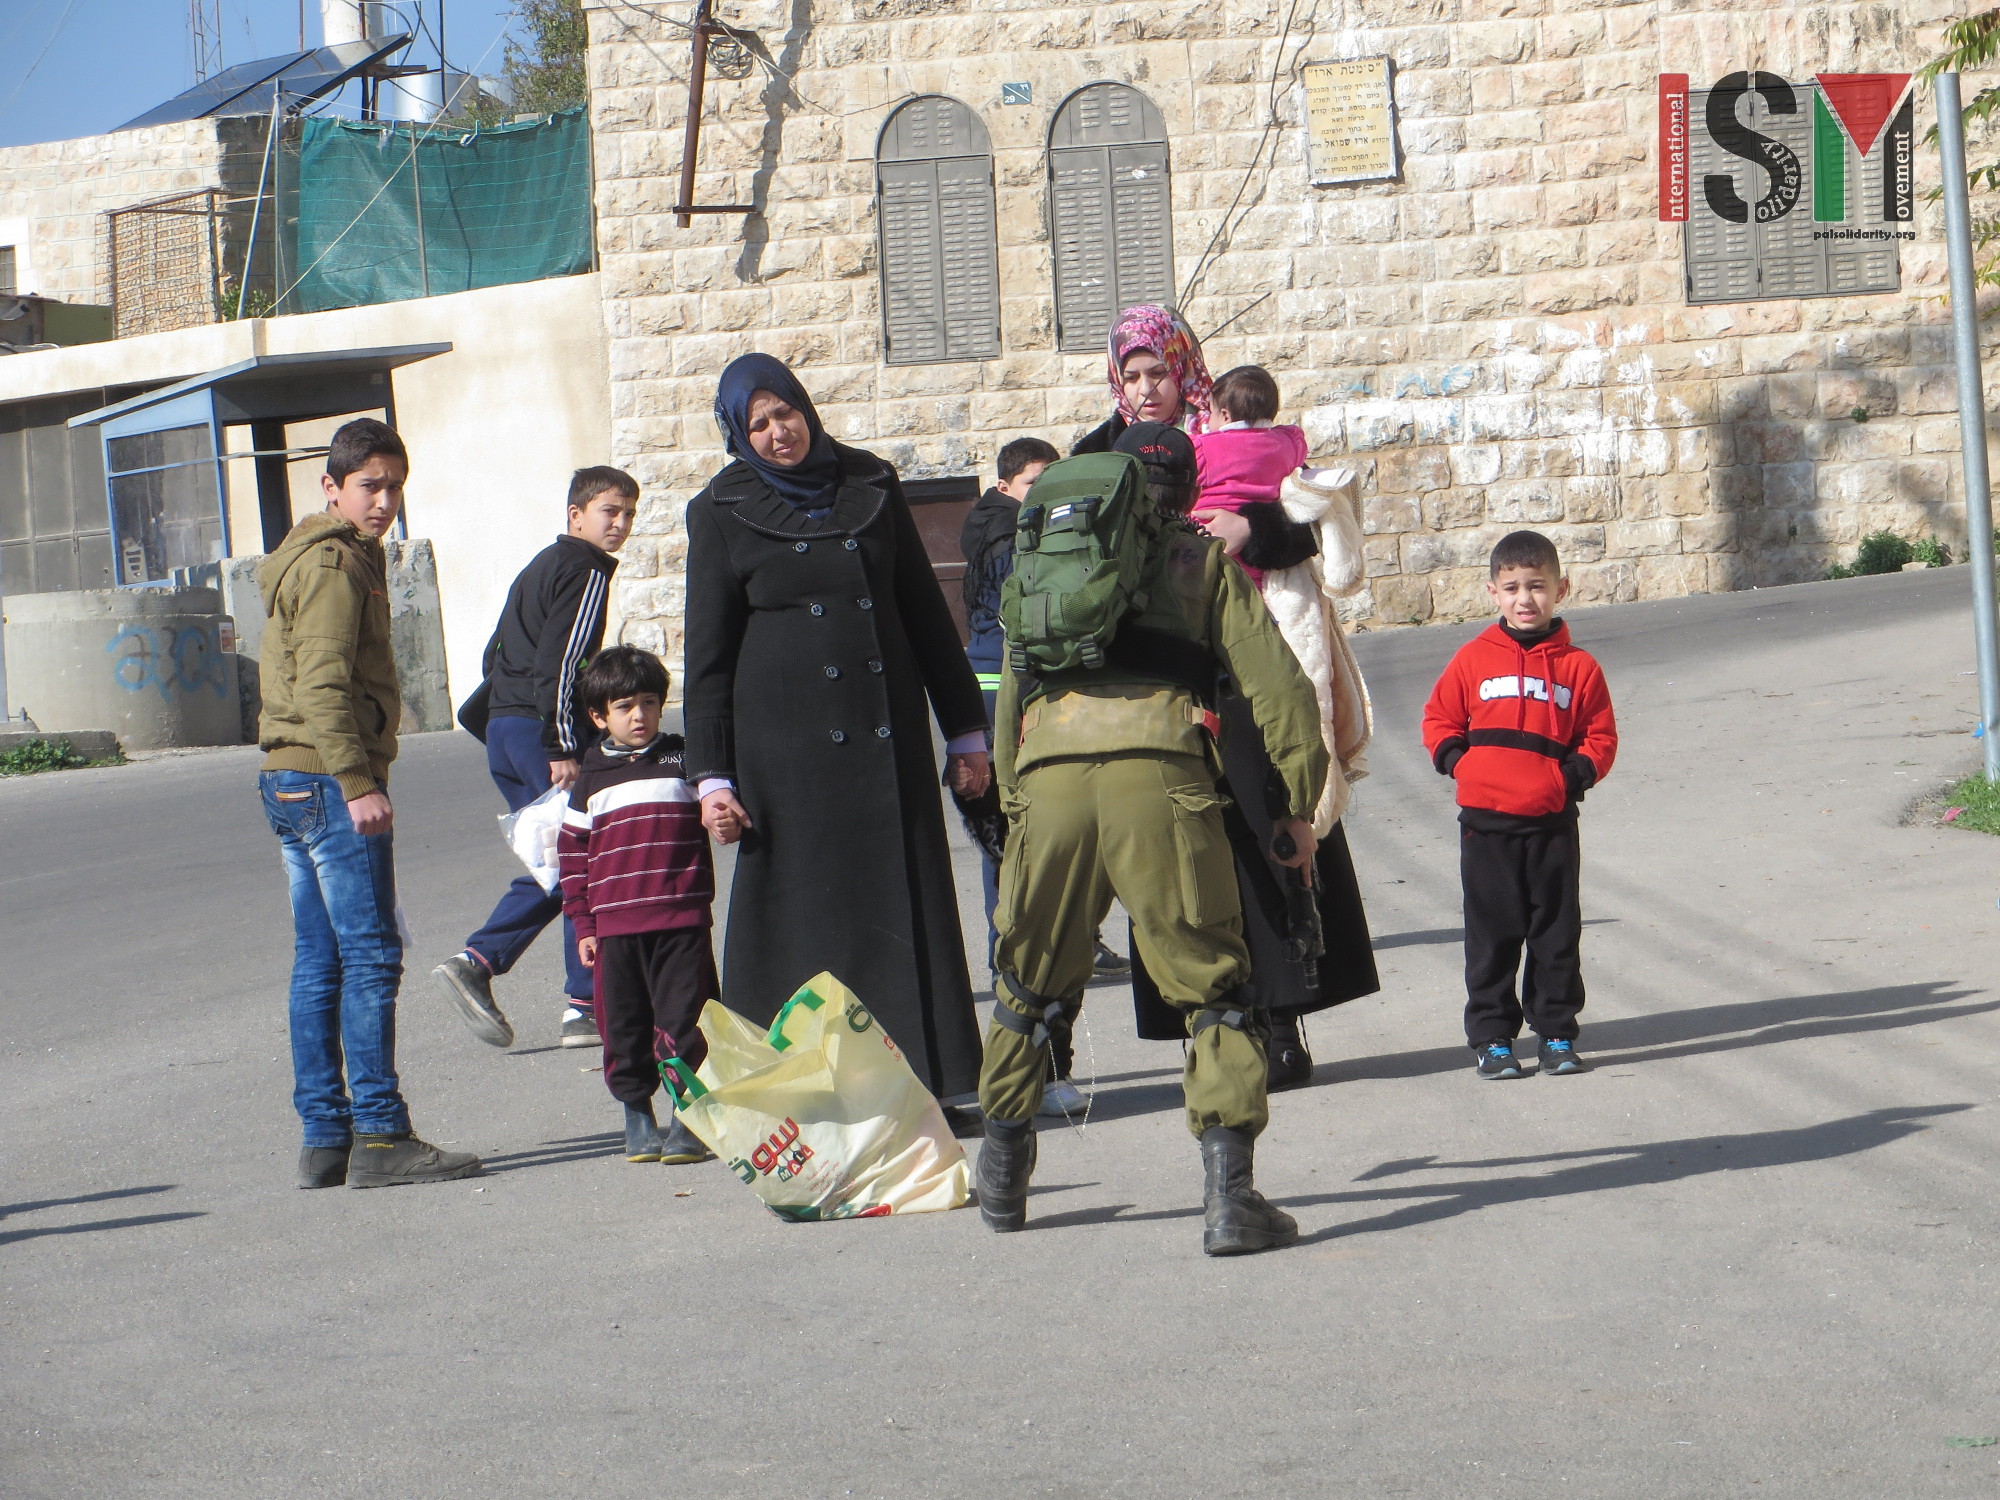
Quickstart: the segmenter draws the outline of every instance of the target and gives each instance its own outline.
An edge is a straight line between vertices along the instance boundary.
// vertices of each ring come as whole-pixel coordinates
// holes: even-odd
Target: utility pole
[[[221,72],[221,29],[220,0],[187,0],[189,30],[194,77],[197,84]]]
[[[1959,73],[1943,72],[1934,79],[1938,125],[1966,511],[1968,561],[1972,584],[1985,778],[2000,783],[2000,660],[1996,646],[1995,550],[1979,328]]]

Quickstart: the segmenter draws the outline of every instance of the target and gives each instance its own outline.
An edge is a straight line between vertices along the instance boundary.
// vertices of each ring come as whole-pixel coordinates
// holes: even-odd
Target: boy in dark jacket
[[[573,786],[582,754],[596,733],[578,692],[580,673],[602,644],[615,556],[630,532],[638,500],[638,483],[622,470],[600,466],[576,471],[568,493],[568,531],[535,557],[514,581],[483,661],[489,709],[485,736],[490,774],[512,812],[528,806],[554,786]],[[482,928],[468,939],[463,950],[434,969],[476,1036],[497,1047],[511,1046],[514,1030],[492,996],[491,980],[513,968],[541,930],[562,914],[562,899],[525,873],[516,876]],[[561,1023],[561,1046],[597,1046],[590,971],[580,960],[571,924],[564,920],[565,989],[570,1001]]]
[[[1520,1078],[1512,1046],[1524,1019],[1540,1038],[1539,1072],[1556,1076],[1584,1069],[1574,1045],[1586,992],[1581,978],[1578,807],[1585,793],[1611,770],[1618,740],[1608,689],[1596,661],[1571,644],[1566,625],[1554,614],[1570,589],[1552,542],[1538,533],[1520,530],[1503,538],[1491,553],[1488,590],[1501,619],[1458,651],[1434,688],[1423,716],[1424,743],[1439,773],[1455,777],[1460,815],[1467,990],[1466,1029],[1481,1079]]]
[[[580,696],[603,740],[584,755],[571,794],[558,846],[564,908],[577,934],[582,962],[595,972],[596,1019],[603,1038],[604,1079],[624,1108],[627,1161],[679,1164],[705,1160],[712,1154],[676,1117],[663,1136],[652,1110],[660,1059],[674,1056],[696,1069],[707,1055],[698,1024],[703,1005],[719,990],[711,943],[713,872],[698,796],[685,778],[683,739],[658,730],[670,679],[658,657],[637,648],[618,646],[599,654],[581,674]]]

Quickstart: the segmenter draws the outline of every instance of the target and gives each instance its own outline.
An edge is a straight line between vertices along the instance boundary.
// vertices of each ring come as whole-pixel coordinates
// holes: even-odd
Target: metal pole
[[[699,135],[699,124],[705,86],[705,73],[708,48],[711,0],[699,0],[693,20],[692,59],[688,111],[685,123],[683,157],[677,206],[684,207],[693,203]],[[687,213],[679,213],[676,226],[686,228],[693,222]]]
[[[1990,782],[2000,781],[2000,657],[1996,657],[1995,557],[1986,416],[1983,395],[1978,311],[1976,300],[1959,73],[1945,71],[1935,78],[1961,439],[1970,571],[1972,577],[1985,777]]]
[[[263,197],[270,169],[272,153],[275,149],[279,127],[282,102],[282,89],[274,85],[273,107],[267,135],[266,151],[263,155],[251,219],[237,306],[236,319],[240,320],[244,316],[254,258],[254,253]]]

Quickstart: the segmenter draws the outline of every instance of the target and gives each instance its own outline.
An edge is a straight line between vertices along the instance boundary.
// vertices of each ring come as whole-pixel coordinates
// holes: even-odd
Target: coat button
[[[870,659],[867,664],[871,673],[880,674],[884,671],[883,663],[878,659]]]
[[[806,553],[809,549],[809,544],[803,540],[795,543],[794,550],[798,553]]]
[[[843,543],[844,550],[853,551],[858,550],[858,541],[853,538],[848,538]]]
[[[845,743],[846,737],[844,732],[836,729],[830,732],[830,738],[833,743],[840,744]]]
[[[865,611],[873,609],[872,599],[867,597],[861,597],[856,601],[859,608]]]
[[[826,613],[823,605],[815,603],[810,606],[810,612],[814,617],[822,616]]]
[[[891,728],[887,726],[880,726],[874,731],[879,739],[887,739],[891,737]]]
[[[828,665],[824,667],[824,675],[829,679],[837,679],[841,677],[841,672],[839,668],[833,665]]]

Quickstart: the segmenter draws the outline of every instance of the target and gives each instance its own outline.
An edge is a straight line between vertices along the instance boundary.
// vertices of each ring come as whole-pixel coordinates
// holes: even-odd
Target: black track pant
[[[603,1042],[604,1078],[611,1095],[629,1106],[644,1107],[660,1086],[657,1062],[678,1055],[692,1070],[706,1057],[706,1042],[697,1026],[703,1005],[719,992],[708,926],[600,937],[594,971],[596,1020]]]
[[[1577,821],[1572,817],[1548,826],[1530,826],[1499,833],[1461,828],[1461,869],[1464,903],[1467,1040],[1474,1049],[1519,1036],[1524,1017],[1533,1031],[1545,1039],[1575,1039],[1585,995],[1580,969],[1579,839]],[[1522,983],[1516,996],[1517,969]]]

